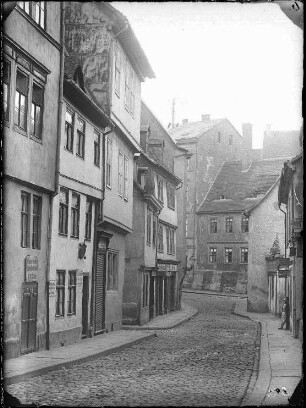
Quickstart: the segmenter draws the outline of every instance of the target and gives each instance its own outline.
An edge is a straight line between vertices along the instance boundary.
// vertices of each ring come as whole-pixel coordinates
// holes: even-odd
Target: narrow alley
[[[248,386],[257,350],[255,344],[257,333],[257,326],[255,322],[232,314],[235,298],[212,296],[206,296],[202,294],[184,293],[183,301],[197,308],[199,312],[197,316],[174,329],[158,331],[157,336],[142,343],[81,365],[77,365],[70,369],[64,369],[9,386],[7,390],[24,403],[34,403],[57,406],[239,406]]]

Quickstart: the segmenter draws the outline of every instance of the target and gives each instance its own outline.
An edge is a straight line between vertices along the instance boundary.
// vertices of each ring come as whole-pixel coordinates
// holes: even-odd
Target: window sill
[[[26,137],[28,136],[26,131],[19,127],[17,126],[19,125],[14,124],[13,129],[13,130],[22,135]]]
[[[41,144],[42,146],[43,142],[42,144],[42,139],[40,139],[36,137],[33,135],[32,136],[31,134],[30,139],[36,142],[37,143]]]
[[[85,161],[85,156],[82,156],[77,153],[76,152],[76,157],[77,157],[82,160]]]
[[[119,93],[116,89],[114,92],[116,96],[120,99],[120,91]]]
[[[62,319],[66,316],[62,315],[55,315],[55,318],[58,319]]]
[[[85,238],[85,241],[89,243],[91,242],[91,238]]]
[[[146,245],[151,247],[151,243],[146,242]]]
[[[106,187],[111,190],[112,188],[110,185],[106,184]]]
[[[70,237],[71,239],[78,240],[79,238],[79,236],[75,236],[71,235]]]
[[[73,150],[69,150],[68,148],[64,146],[64,150],[69,153],[72,154],[73,154]]]
[[[119,294],[119,290],[117,289],[107,289],[107,292],[111,294]]]
[[[124,201],[127,202],[128,202],[128,198],[124,198]]]
[[[94,167],[95,166],[98,168],[100,168],[100,164],[98,164],[94,163]]]
[[[76,315],[76,313],[67,313],[67,317],[77,316]]]
[[[68,238],[68,234],[60,233],[58,233],[58,235],[64,238]]]

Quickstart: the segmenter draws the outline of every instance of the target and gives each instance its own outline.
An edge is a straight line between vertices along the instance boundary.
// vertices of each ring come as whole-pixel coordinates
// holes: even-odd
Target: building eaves
[[[266,198],[279,182],[280,178],[280,175],[274,184],[273,184],[263,197],[259,200],[253,205],[246,209],[245,213],[248,215],[259,205],[263,202]]]
[[[151,156],[146,153],[141,149],[140,150],[142,155],[152,164],[157,168],[163,172],[165,177],[168,177],[178,185],[178,184],[182,183],[182,180],[178,177],[171,171],[166,167],[158,162],[158,161],[153,159]]]

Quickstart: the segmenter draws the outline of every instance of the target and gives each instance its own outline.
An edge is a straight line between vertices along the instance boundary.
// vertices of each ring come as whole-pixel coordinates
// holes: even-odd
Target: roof
[[[125,50],[128,55],[132,65],[138,67],[142,73],[143,77],[151,78],[155,78],[155,74],[136,36],[129,23],[127,18],[118,10],[112,6],[109,2],[101,2],[96,4],[98,4],[102,7],[104,7],[113,20],[115,24],[115,35],[117,35],[121,30],[123,35],[119,35],[118,38]]]
[[[168,130],[168,132],[172,138],[176,141],[183,139],[187,139],[198,138],[204,133],[208,131],[218,124],[227,119],[223,118],[224,119],[216,119],[208,121],[191,122]]]
[[[286,157],[287,159],[291,159],[297,155],[301,152],[301,148],[299,139],[300,137],[300,130],[293,130],[289,131],[266,131],[264,135],[263,144],[263,159]]]
[[[247,171],[241,171],[242,167],[241,161],[231,162],[225,162],[219,172],[205,199],[198,209],[198,212],[225,211],[223,212],[234,211],[243,211],[261,199],[264,194],[273,186],[280,176],[284,161],[283,159],[275,159],[273,160],[268,160],[254,161]],[[218,199],[223,196],[227,199]]]

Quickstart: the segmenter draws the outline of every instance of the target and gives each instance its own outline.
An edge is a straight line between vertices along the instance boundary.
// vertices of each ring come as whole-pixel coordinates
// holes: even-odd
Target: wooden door
[[[38,282],[31,282],[27,283],[22,283],[22,311],[21,334],[21,354],[29,353],[35,351],[36,345],[37,312],[38,286]]]
[[[82,336],[83,338],[88,336],[88,310],[89,290],[89,276],[83,276],[82,298]]]
[[[106,263],[106,249],[98,249],[97,252],[96,264],[95,285],[95,334],[101,333],[105,327],[105,285]]]

